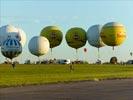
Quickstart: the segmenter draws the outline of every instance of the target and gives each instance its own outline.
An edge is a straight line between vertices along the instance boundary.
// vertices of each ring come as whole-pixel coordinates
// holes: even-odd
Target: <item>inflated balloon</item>
[[[38,56],[38,57],[47,53],[48,53],[50,45],[48,39],[44,37],[40,36],[34,36],[30,41],[28,45],[29,51],[34,55]]]
[[[90,27],[87,32],[87,38],[90,45],[98,48],[105,46],[104,45],[103,41],[101,39],[100,34],[102,27],[103,26],[98,25],[94,25]]]
[[[90,27],[87,32],[87,38],[90,45],[95,47],[98,48],[98,58],[100,58],[99,48],[104,46],[104,44],[102,40],[101,39],[100,35],[102,27],[101,25],[94,25]]]
[[[3,41],[4,41],[8,38],[6,37],[10,37],[9,34],[16,34],[14,33],[18,32],[17,28],[16,28],[12,25],[7,25],[0,27],[0,47],[2,45]]]
[[[74,27],[74,28],[69,29],[67,32],[65,37],[66,39],[67,44],[71,47],[77,49],[83,47],[86,43],[87,39],[86,35],[86,31],[83,29],[78,27]]]
[[[48,26],[46,27],[42,30],[40,35],[45,37],[49,40],[50,44],[50,48],[53,48],[60,45],[62,41],[63,37],[63,35],[60,29],[56,26]]]
[[[16,57],[21,54],[22,50],[22,47],[20,43],[17,39],[11,38],[7,39],[6,42],[5,40],[1,46],[1,51],[4,56],[11,59],[11,60],[15,57]]]
[[[2,45],[2,44],[6,39],[10,38],[14,38],[20,41],[20,42],[23,47],[26,41],[26,37],[25,32],[21,29],[17,28],[12,25],[6,25],[1,27],[0,28],[0,45]]]
[[[101,32],[101,36],[102,40],[105,44],[109,46],[114,46],[112,47],[117,46],[123,43],[126,38],[126,31],[124,25],[120,24],[122,23],[115,22],[111,22],[106,24],[105,24],[102,29]]]
[[[87,48],[84,48],[84,52],[87,52]]]
[[[16,34],[16,37],[20,42],[22,45],[23,47],[25,45],[26,41],[26,34],[22,29],[18,28],[17,27],[18,31]]]

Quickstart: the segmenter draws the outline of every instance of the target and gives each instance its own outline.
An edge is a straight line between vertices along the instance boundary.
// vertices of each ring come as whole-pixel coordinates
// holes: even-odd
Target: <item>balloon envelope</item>
[[[4,56],[8,58],[13,59],[13,58],[19,56],[17,55],[21,54],[22,50],[22,47],[20,43],[17,39],[11,38],[7,39],[6,42],[5,40],[1,46],[1,51]]]
[[[117,46],[123,43],[126,38],[126,31],[124,25],[120,24],[122,23],[115,22],[111,22],[106,24],[105,24],[102,29],[101,34],[102,41],[107,45],[110,46]]]
[[[87,32],[87,38],[90,45],[98,48],[105,46],[104,45],[103,41],[101,39],[100,34],[102,27],[103,26],[98,25],[94,25],[90,27]]]
[[[26,41],[26,34],[22,29],[18,28],[18,31],[16,35],[16,38],[18,38],[23,47],[25,45]]]
[[[13,27],[15,26],[10,25],[7,25],[0,27],[0,46],[1,46],[3,42],[8,38],[6,37],[10,37],[9,34],[16,34],[14,33],[18,32],[17,28]]]
[[[25,32],[21,29],[14,27],[16,26],[10,25],[7,25],[0,27],[0,44],[1,46],[3,42],[8,38],[14,38],[20,41],[20,42],[23,47],[26,41],[26,37]]]
[[[45,54],[48,53],[50,44],[49,43],[48,39],[44,37],[40,36],[34,36],[29,42],[28,46],[29,50],[33,55],[40,56]]]
[[[86,31],[83,29],[78,27],[74,27],[74,28],[69,29],[67,32],[65,37],[66,39],[67,44],[71,47],[77,49],[84,46],[86,43],[87,38],[86,35]]]
[[[62,41],[63,37],[63,35],[60,29],[56,26],[48,26],[43,29],[42,30],[40,34],[40,35],[45,37],[49,40],[50,44],[50,48],[53,48],[60,45]]]

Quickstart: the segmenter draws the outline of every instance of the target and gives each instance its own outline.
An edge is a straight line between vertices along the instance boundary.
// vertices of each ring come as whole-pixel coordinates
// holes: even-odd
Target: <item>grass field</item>
[[[69,69],[69,65],[16,65],[16,68],[14,69],[10,66],[12,65],[0,65],[0,87],[19,86],[27,85],[44,84],[51,83],[64,82],[77,81],[90,80],[94,80],[96,81],[104,79],[108,79],[127,78],[133,78],[133,65],[95,65],[91,65],[85,64],[87,65],[74,65],[74,69],[75,69],[72,73]]]

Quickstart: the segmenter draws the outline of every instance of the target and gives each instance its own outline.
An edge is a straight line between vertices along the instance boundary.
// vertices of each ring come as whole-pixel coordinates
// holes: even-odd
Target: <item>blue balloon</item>
[[[21,43],[16,39],[14,38],[8,38],[8,39],[4,41],[1,47],[1,52],[3,55],[4,56],[8,58],[13,59],[13,58],[18,56],[20,53],[21,55],[22,49]]]

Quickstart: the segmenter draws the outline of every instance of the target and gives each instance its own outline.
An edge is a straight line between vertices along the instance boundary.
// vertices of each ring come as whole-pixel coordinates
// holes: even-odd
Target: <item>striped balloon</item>
[[[8,38],[8,39],[4,41],[1,47],[1,51],[4,56],[8,58],[13,59],[13,58],[18,56],[22,51],[22,47],[21,44],[17,39],[13,38]]]

